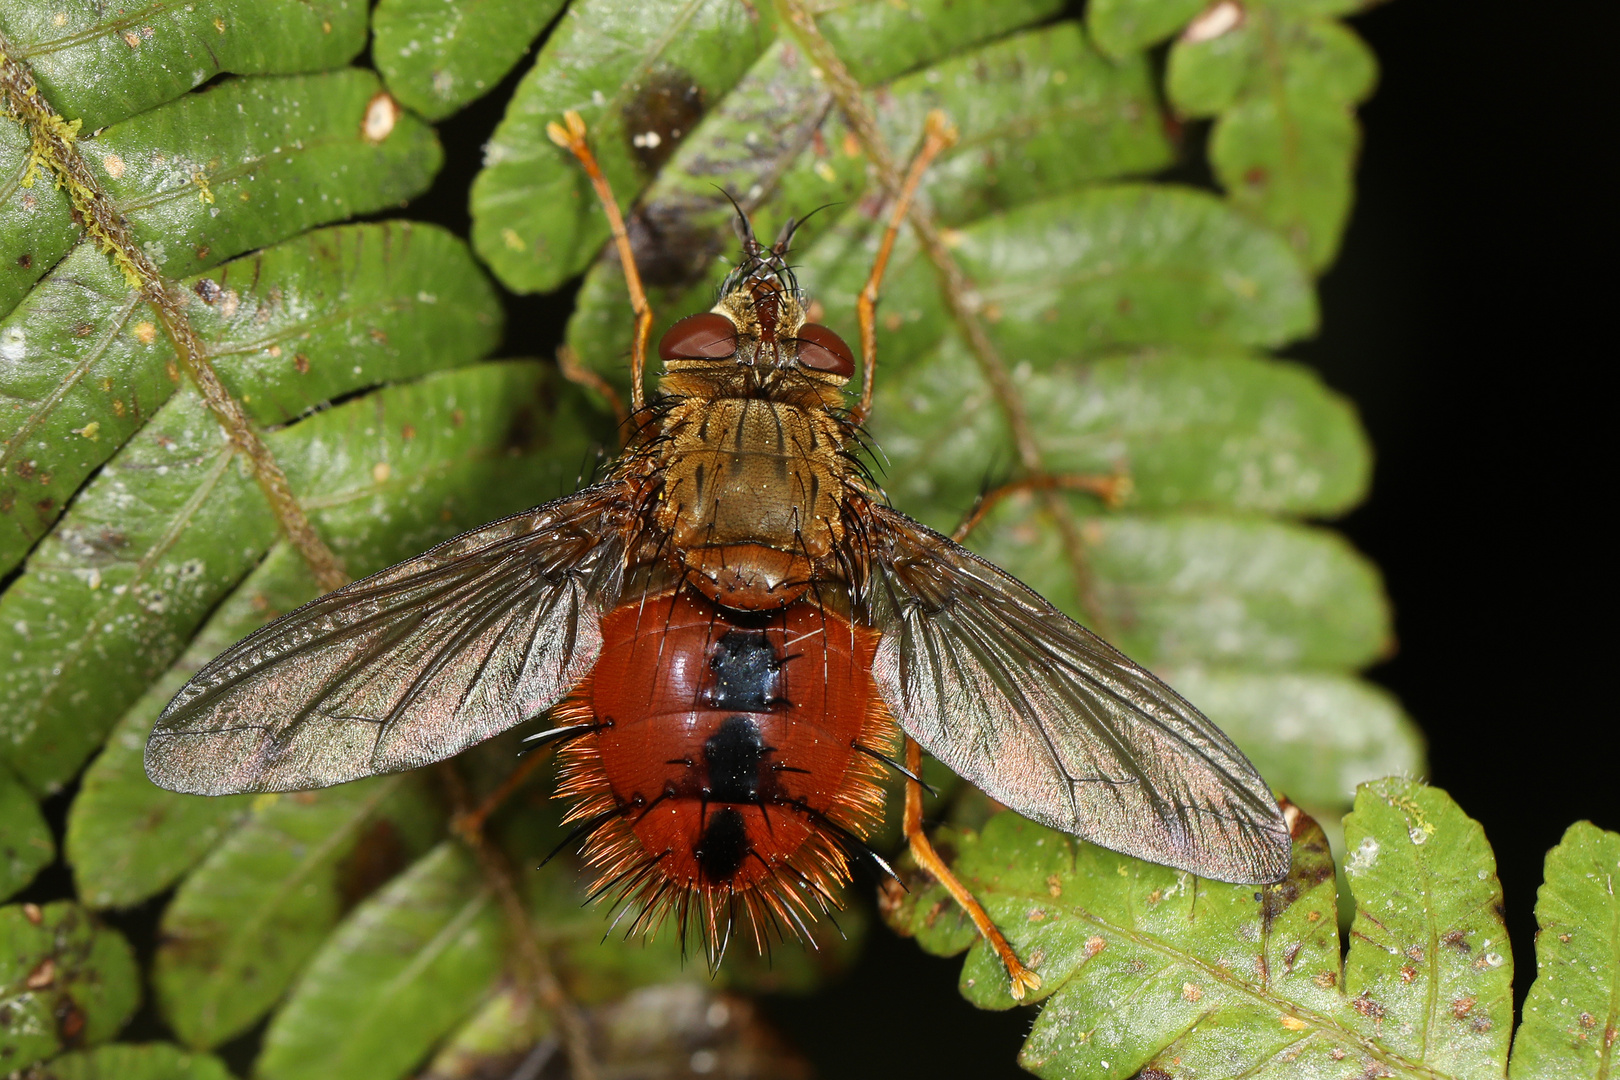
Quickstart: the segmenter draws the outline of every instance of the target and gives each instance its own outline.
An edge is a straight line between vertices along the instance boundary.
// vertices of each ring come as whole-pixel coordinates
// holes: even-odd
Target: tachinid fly
[[[205,794],[314,788],[436,762],[514,726],[551,715],[541,739],[561,743],[560,790],[603,895],[640,908],[631,928],[648,930],[669,913],[700,930],[714,963],[740,917],[761,945],[768,927],[808,937],[807,921],[830,907],[882,811],[884,769],[907,774],[906,834],[919,863],[947,886],[1003,958],[1016,996],[1040,983],[933,851],[921,827],[918,745],[987,793],[1028,818],[1125,853],[1229,882],[1277,882],[1289,869],[1289,828],[1262,779],[1226,735],[1171,689],[999,569],[891,508],[857,456],[872,393],[876,285],[922,168],[950,138],[936,118],[897,202],[859,309],[864,372],[859,404],[844,408],[855,356],[835,332],[807,320],[807,301],[786,261],[793,225],[769,248],[744,223],[744,252],[712,310],[680,320],[662,337],[660,393],[643,403],[641,375],[651,319],[619,213],[584,139],[584,124],[572,113],[551,133],[588,171],[609,215],[637,312],[628,444],[604,480],[563,499],[483,527],[302,607],[247,638],[199,671],[159,718],[145,752],[148,775],[164,788]]]

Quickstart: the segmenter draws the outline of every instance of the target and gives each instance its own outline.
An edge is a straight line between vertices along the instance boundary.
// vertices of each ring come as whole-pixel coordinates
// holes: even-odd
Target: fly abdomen
[[[868,675],[877,636],[805,601],[765,616],[728,611],[686,588],[624,603],[602,620],[603,648],[596,669],[559,713],[559,722],[590,719],[601,726],[563,748],[559,796],[573,799],[569,821],[601,822],[586,841],[585,856],[602,873],[597,886],[615,901],[658,905],[631,926],[646,931],[673,910],[684,929],[695,913],[711,958],[716,960],[733,912],[747,913],[761,942],[766,926],[797,927],[831,904],[848,876],[847,849],[868,835],[882,814],[881,766],[863,748],[891,747],[898,735]]]

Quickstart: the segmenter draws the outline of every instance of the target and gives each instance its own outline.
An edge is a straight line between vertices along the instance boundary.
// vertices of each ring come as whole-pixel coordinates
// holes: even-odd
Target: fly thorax
[[[664,429],[668,438],[659,519],[671,552],[695,587],[716,602],[737,610],[782,607],[803,595],[814,578],[825,570],[841,531],[840,500],[846,484],[838,423],[824,410],[757,398],[691,399],[675,407]]]

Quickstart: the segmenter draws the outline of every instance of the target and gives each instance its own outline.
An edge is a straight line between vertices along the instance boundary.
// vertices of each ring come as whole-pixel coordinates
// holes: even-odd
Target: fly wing
[[[872,567],[861,593],[866,616],[883,635],[872,671],[882,696],[907,734],[961,776],[1026,817],[1126,854],[1227,882],[1274,882],[1286,876],[1290,859],[1289,831],[1275,800],[1249,761],[1215,725],[1170,688],[1009,575],[948,539],[886,507],[873,506],[866,520]]]
[[[163,788],[201,794],[291,790],[326,786],[439,761],[551,708],[591,669],[601,649],[601,611],[617,597],[624,573],[625,537],[606,518],[612,493],[600,486],[485,526],[303,606],[249,636],[199,671],[158,718],[144,757],[148,776]]]

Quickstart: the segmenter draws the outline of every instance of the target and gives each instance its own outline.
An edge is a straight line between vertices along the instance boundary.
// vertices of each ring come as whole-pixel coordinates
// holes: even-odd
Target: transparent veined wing
[[[1120,852],[1224,881],[1254,883],[1280,881],[1291,860],[1289,830],[1269,789],[1243,754],[1213,723],[1161,681],[1062,613],[1019,581],[953,542],[887,507],[873,506],[866,519],[871,568],[859,594],[865,617],[883,634],[872,671],[882,696],[905,732],[955,772],[1024,816]]]
[[[551,708],[590,670],[600,652],[600,613],[617,597],[624,575],[625,539],[608,518],[615,492],[600,485],[467,533],[291,612],[241,641],[200,670],[161,714],[147,743],[145,762],[150,779],[171,790],[204,794],[311,789],[439,761]]]

